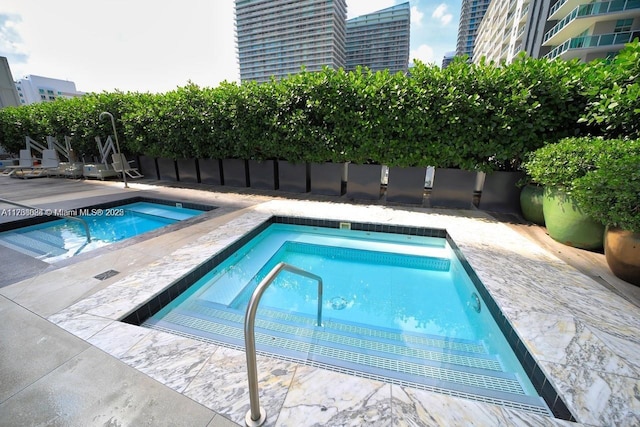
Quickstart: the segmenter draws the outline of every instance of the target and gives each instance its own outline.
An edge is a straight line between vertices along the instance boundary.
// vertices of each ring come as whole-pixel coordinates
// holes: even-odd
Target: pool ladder
[[[257,427],[262,425],[266,420],[266,411],[259,404],[255,335],[255,318],[260,300],[267,287],[272,283],[280,272],[284,270],[318,281],[318,293],[317,326],[322,326],[322,303],[323,285],[322,278],[316,275],[286,263],[281,262],[275,266],[259,284],[254,291],[249,301],[246,312],[244,325],[245,347],[249,388],[250,408],[245,417],[245,422],[248,427]]]
[[[91,238],[90,233],[89,226],[87,222],[81,218],[71,216],[63,215],[51,215],[61,218],[78,222],[82,224],[85,230],[86,236],[86,241],[85,245],[91,242]],[[24,208],[35,211],[43,210],[42,209],[12,201],[6,199],[0,198],[0,202]]]

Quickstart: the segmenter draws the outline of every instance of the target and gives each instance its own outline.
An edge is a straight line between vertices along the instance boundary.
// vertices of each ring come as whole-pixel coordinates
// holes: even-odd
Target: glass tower
[[[409,2],[401,4],[372,13],[347,20],[346,47],[347,60],[346,65],[346,70],[353,70],[359,65],[367,67],[374,71],[388,69],[392,74],[399,71],[407,73],[409,60],[410,36],[410,9]]]
[[[456,55],[467,55],[471,58],[473,58],[474,45],[480,24],[485,13],[492,0],[462,0],[461,12],[457,40]]]
[[[237,46],[241,81],[253,80],[259,82],[269,81],[273,75],[276,79],[300,72],[302,65],[308,71],[316,71],[326,66],[336,69],[345,67],[346,61],[345,45],[346,37],[346,19],[347,11],[346,0],[235,0]]]

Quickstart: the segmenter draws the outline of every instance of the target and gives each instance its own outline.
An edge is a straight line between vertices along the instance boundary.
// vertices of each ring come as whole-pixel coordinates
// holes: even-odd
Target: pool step
[[[22,253],[39,259],[59,256],[65,254],[68,250],[64,248],[64,244],[59,241],[51,234],[39,230],[36,230],[25,233],[3,233],[0,237],[0,244]]]
[[[487,401],[495,400],[509,402],[515,407],[523,407],[528,411],[549,415],[548,409],[540,397],[527,396],[517,376],[503,371],[499,357],[488,353],[483,343],[439,337],[426,337],[389,331],[382,331],[359,325],[327,321],[319,328],[314,326],[315,320],[309,317],[271,310],[260,309],[256,322],[256,344],[259,351],[297,361],[327,368],[430,390],[439,391]],[[244,349],[244,313],[213,303],[195,303],[175,309],[161,320],[148,320],[143,326],[182,334],[218,343],[224,343]]]

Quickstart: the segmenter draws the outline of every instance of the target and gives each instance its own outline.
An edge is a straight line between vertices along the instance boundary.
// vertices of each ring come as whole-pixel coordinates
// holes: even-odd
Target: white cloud
[[[422,21],[424,14],[419,10],[417,6],[411,6],[411,24],[412,26],[421,27],[422,25]]]
[[[452,20],[453,16],[449,13],[447,12],[448,6],[447,4],[442,3],[436,8],[432,14],[432,17],[435,18],[440,21],[440,23],[444,26],[448,25]]]
[[[410,62],[415,62],[415,60],[419,60],[424,63],[432,63],[436,62],[434,53],[434,49],[430,46],[426,44],[422,44],[416,50],[411,50],[410,55]]]
[[[0,13],[0,55],[7,57],[10,62],[23,63],[27,61],[28,56],[26,52],[20,36],[19,25],[21,20],[19,15],[12,14]]]

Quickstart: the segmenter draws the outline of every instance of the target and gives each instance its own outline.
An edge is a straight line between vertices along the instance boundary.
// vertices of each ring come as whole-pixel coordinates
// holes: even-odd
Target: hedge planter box
[[[222,185],[222,176],[220,162],[218,159],[198,159],[198,163],[200,175],[200,183],[210,185]]]
[[[550,237],[557,241],[566,245],[582,249],[593,250],[599,249],[603,247],[604,234],[604,226],[583,213],[572,198],[563,191],[557,188],[545,187],[543,195],[543,210],[546,227]]]
[[[157,160],[159,179],[165,181],[177,181],[177,176],[175,160],[166,158],[158,158]]]
[[[473,204],[474,191],[476,187],[477,172],[451,168],[436,168],[432,185],[432,189],[430,195],[430,203],[431,207],[439,207],[468,209],[472,208]]]
[[[244,187],[248,187],[248,172],[245,160],[239,159],[222,159],[223,183],[225,186]]]
[[[176,162],[178,173],[178,179],[182,182],[195,183],[199,182],[198,178],[197,161],[194,159],[177,159]]]
[[[374,200],[379,200],[381,196],[381,186],[382,166],[374,164],[348,164],[347,187],[347,197],[351,199]]]
[[[344,189],[347,177],[347,163],[334,163],[328,162],[326,163],[312,163],[310,166],[310,192],[316,194],[340,196],[344,194]]]
[[[249,174],[249,182],[251,188],[273,190],[278,189],[276,180],[277,174],[277,164],[275,160],[260,161],[252,160],[248,160]]]
[[[309,192],[309,165],[306,163],[291,163],[287,161],[278,161],[278,176],[279,190],[288,192],[301,193]]]
[[[499,171],[496,171],[486,174],[480,197],[479,208],[486,211],[495,212],[521,214],[520,205],[520,197],[521,189],[517,185],[520,180],[524,177],[524,173],[519,171],[515,172]]]
[[[427,169],[424,167],[390,167],[389,171],[386,195],[386,201],[393,202],[422,205],[423,204],[426,173]]]
[[[140,172],[146,177],[152,179],[159,179],[158,171],[155,158],[146,156],[139,156],[138,160]]]

